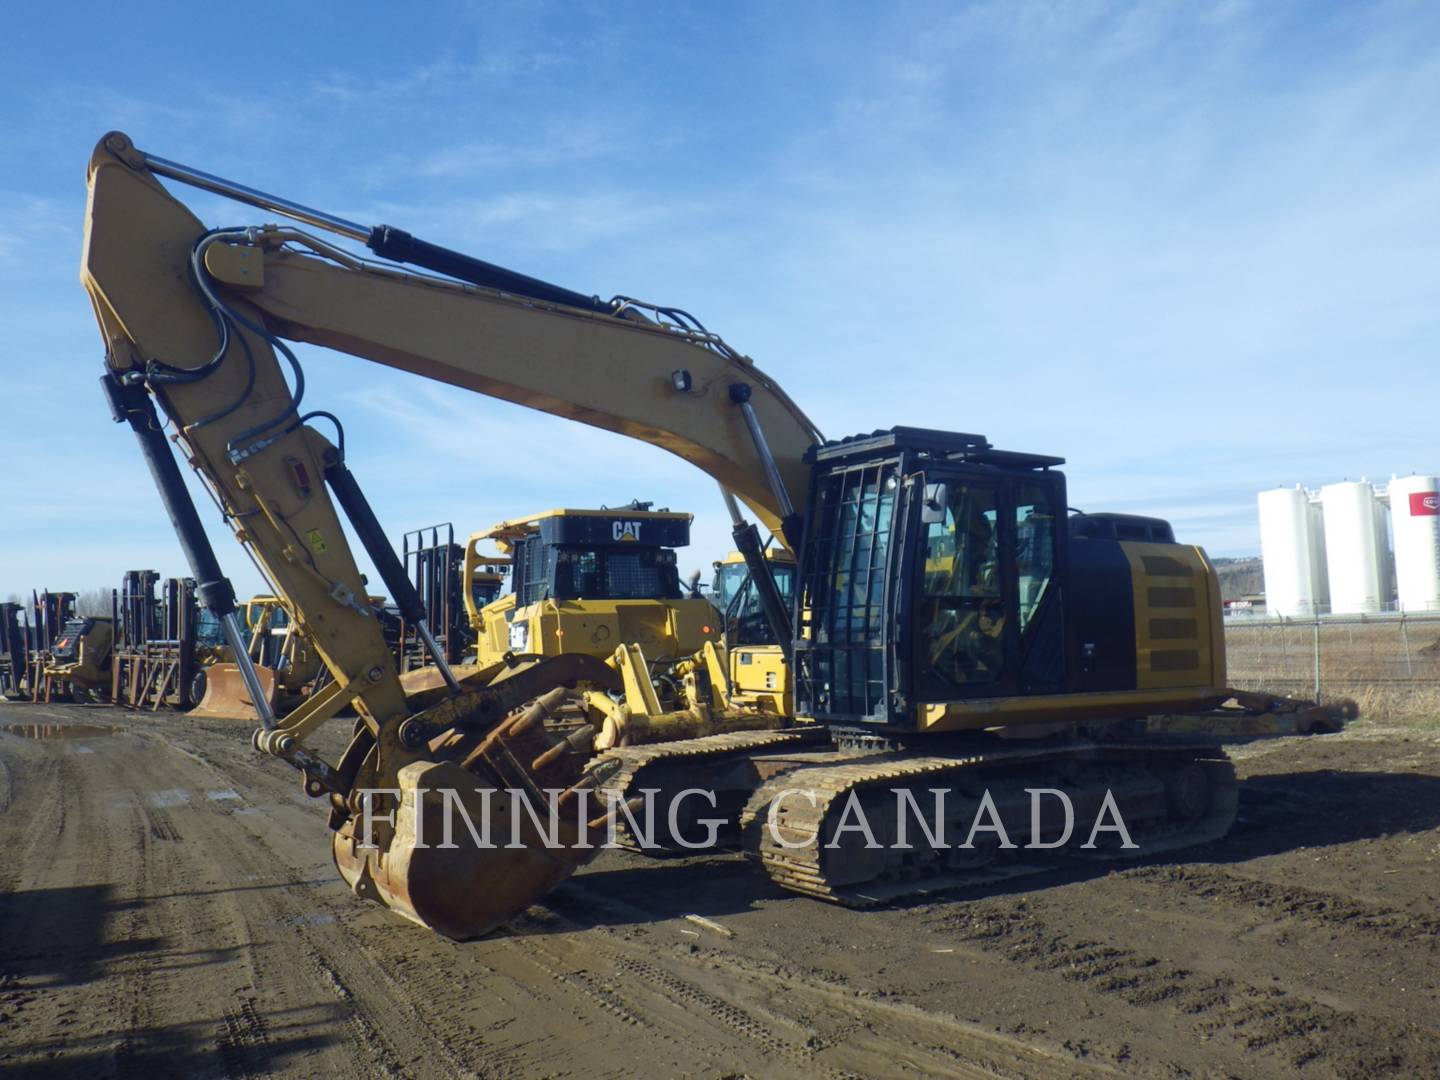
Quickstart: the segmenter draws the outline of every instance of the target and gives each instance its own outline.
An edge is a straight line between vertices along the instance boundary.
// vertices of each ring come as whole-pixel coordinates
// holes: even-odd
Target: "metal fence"
[[[1314,696],[1352,696],[1389,687],[1403,690],[1440,688],[1440,612],[1421,615],[1401,614],[1374,616],[1323,616],[1309,620],[1253,617],[1226,619],[1225,626],[1229,680],[1235,687]]]
[[[1440,608],[1433,606],[1405,606],[1395,599],[1381,604],[1371,613],[1332,612],[1329,604],[1316,604],[1314,608],[1315,614],[1322,618],[1359,619],[1409,618],[1414,619],[1426,617],[1440,619]],[[1249,601],[1232,601],[1224,610],[1225,622],[1253,620],[1274,621],[1278,617],[1268,612],[1262,601],[1255,607],[1238,606]],[[1311,616],[1307,616],[1300,620],[1308,622]]]

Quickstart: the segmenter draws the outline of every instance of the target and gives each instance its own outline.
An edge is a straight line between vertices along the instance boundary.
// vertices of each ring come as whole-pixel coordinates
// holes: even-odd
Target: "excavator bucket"
[[[259,722],[259,717],[242,678],[238,665],[231,663],[217,663],[204,669],[205,691],[200,703],[187,714],[193,717]],[[269,703],[274,708],[276,696],[276,673],[272,668],[257,665],[256,670]]]
[[[370,796],[369,812],[352,816],[333,836],[333,852],[340,874],[356,893],[445,936],[460,940],[482,936],[511,920],[598,854],[603,840],[596,825],[585,820],[597,811],[584,767],[589,748],[557,742],[544,725],[564,704],[567,691],[561,687],[513,711],[487,734],[453,728],[430,740],[427,759],[399,768],[394,787]],[[374,768],[372,750],[365,773]]]
[[[351,822],[334,835],[333,846],[337,869],[358,895],[381,903],[410,920],[455,940],[477,938],[509,922],[591,859],[599,848],[575,850],[575,833],[560,826],[553,849],[512,793],[480,783],[474,775],[450,763],[418,763],[400,771],[400,802],[393,835],[381,858],[371,858]],[[477,843],[465,821],[474,826],[482,843]],[[535,807],[544,822],[545,806]],[[460,805],[446,793],[456,791]],[[522,847],[508,847],[517,837]],[[416,843],[417,828],[425,841]]]

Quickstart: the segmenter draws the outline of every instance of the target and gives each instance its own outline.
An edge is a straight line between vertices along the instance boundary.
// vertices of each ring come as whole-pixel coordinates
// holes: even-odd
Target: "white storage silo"
[[[1383,565],[1386,555],[1381,507],[1369,482],[1347,482],[1325,485],[1321,490],[1331,610],[1335,614],[1378,613],[1389,596],[1383,584],[1388,576]]]
[[[1376,542],[1379,559],[1380,594],[1383,611],[1392,603],[1395,593],[1395,576],[1390,546],[1389,511],[1388,499],[1382,492],[1376,491]]]
[[[1440,479],[1430,475],[1393,478],[1389,485],[1390,506],[1398,597],[1401,608],[1406,611],[1440,611]]]
[[[1258,500],[1266,606],[1268,613],[1289,617],[1312,617],[1324,600],[1325,582],[1324,550],[1319,532],[1318,510],[1311,505],[1309,493],[1298,486],[1294,488],[1279,488],[1258,493]]]
[[[1330,611],[1330,601],[1327,557],[1325,543],[1323,512],[1318,497],[1308,491],[1312,566],[1314,570],[1314,580],[1315,610],[1318,614]]]

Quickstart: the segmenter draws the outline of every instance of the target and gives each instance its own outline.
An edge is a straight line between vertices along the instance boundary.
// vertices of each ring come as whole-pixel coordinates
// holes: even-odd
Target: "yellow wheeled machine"
[[[64,699],[79,703],[108,700],[111,680],[113,625],[110,618],[74,615],[64,621],[54,642],[47,648],[32,655],[32,700],[43,702]]]
[[[741,552],[732,551],[714,565],[712,596],[721,618],[731,700],[737,707],[752,708],[783,716],[793,716],[793,690],[785,649],[775,641],[754,579]],[[777,592],[786,607],[794,605],[796,565],[792,552],[773,543],[763,553]]]
[[[220,620],[261,719],[255,745],[300,769],[307,792],[328,802],[337,866],[357,893],[450,936],[475,936],[503,923],[594,855],[598,846],[579,843],[596,799],[628,806],[646,790],[666,799],[697,788],[714,792],[727,834],[786,889],[853,904],[1045,866],[998,845],[958,850],[944,841],[995,790],[992,810],[1016,833],[1030,821],[1027,788],[1068,790],[1077,818],[1092,820],[1107,798],[1120,798],[1141,855],[1222,836],[1236,813],[1235,775],[1208,719],[1183,737],[1148,726],[1168,714],[1210,717],[1228,697],[1216,575],[1201,549],[1177,542],[1166,523],[1124,516],[1069,517],[1060,457],[999,450],[981,435],[900,427],[829,442],[772,379],[686,312],[619,297],[607,302],[490,265],[387,226],[368,227],[138,151],[124,135],[108,134],[93,153],[83,269],[108,355],[104,383],[116,420],[130,423],[156,479],[207,606]],[[719,483],[762,613],[793,685],[793,706],[773,713],[735,707],[725,660],[711,643],[683,673],[688,710],[666,712],[631,644],[618,643],[615,665],[581,652],[502,659],[461,681],[434,643],[417,596],[348,465],[340,420],[301,401],[300,366],[286,340],[313,343],[630,436],[673,452]],[[334,679],[281,721],[266,705],[229,588],[180,475],[165,433],[171,431]],[[332,493],[404,616],[427,644],[441,687],[407,695],[341,528]],[[163,176],[277,212],[344,239],[278,226],[208,229],[160,185]],[[628,745],[594,756],[595,729],[561,739],[546,718],[575,694],[598,707],[627,705]],[[882,839],[894,837],[902,794],[929,806],[937,789],[951,793],[938,838],[908,845],[862,843],[847,826],[858,804]],[[311,748],[310,735],[348,703],[358,712],[349,749],[333,763]],[[455,804],[508,843],[429,845]],[[793,597],[787,604],[746,509],[796,556]],[[529,813],[555,795],[553,829]],[[385,265],[356,256],[342,241],[365,244]],[[718,733],[650,742],[695,733],[698,718]]]

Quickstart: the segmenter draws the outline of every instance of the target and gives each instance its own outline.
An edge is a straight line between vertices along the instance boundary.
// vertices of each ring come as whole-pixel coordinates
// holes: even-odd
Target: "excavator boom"
[[[340,867],[355,888],[420,921],[459,935],[484,932],[552,884],[567,868],[522,852],[496,853],[484,869],[431,864],[387,833],[371,849],[348,830],[362,807],[362,791],[399,788],[406,769],[440,768],[453,783],[469,772],[495,786],[538,777],[507,774],[523,749],[548,768],[550,782],[577,783],[538,740],[535,707],[518,689],[549,689],[535,672],[492,693],[464,690],[437,652],[435,662],[452,693],[435,721],[413,714],[341,525],[332,492],[405,615],[427,633],[409,582],[345,459],[345,436],[337,417],[306,409],[303,369],[285,341],[308,342],[646,441],[689,460],[745,504],[777,535],[792,535],[808,486],[804,453],[819,437],[813,425],[773,381],[687,315],[619,299],[607,304],[481,263],[383,226],[370,230],[139,152],[121,133],[102,138],[91,159],[82,273],[104,340],[111,411],[135,431],[196,575],[200,599],[219,615],[264,725],[256,744],[303,771],[307,792],[331,799]],[[172,440],[215,497],[226,522],[266,575],[334,677],[332,685],[280,722],[274,719],[240,637],[233,597],[166,443],[166,420]],[[161,185],[157,172],[279,211],[437,271],[429,276],[377,265],[296,228],[272,226],[209,230]],[[304,743],[313,730],[351,701],[362,718],[350,750],[339,763],[326,762]],[[473,880],[482,898],[459,908],[432,905],[446,878]],[[606,680],[612,673],[563,657],[566,679]],[[338,429],[333,443],[310,424],[317,418]],[[427,811],[408,803],[391,807],[398,819]]]

